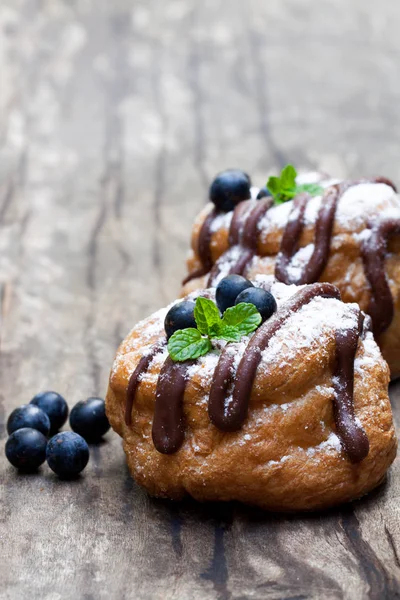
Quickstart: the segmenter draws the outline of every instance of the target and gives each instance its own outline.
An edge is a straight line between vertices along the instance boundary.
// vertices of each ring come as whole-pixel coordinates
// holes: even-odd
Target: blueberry
[[[225,212],[231,211],[238,203],[251,197],[250,189],[251,185],[250,177],[241,170],[229,169],[218,174],[210,186],[209,195],[210,199],[214,204],[218,210]]]
[[[177,330],[188,328],[196,328],[196,322],[194,316],[195,302],[185,300],[173,305],[165,317],[164,325],[168,340]]]
[[[222,314],[228,308],[234,305],[237,297],[240,293],[248,288],[252,288],[253,284],[245,278],[239,275],[233,274],[234,275],[229,275],[220,281],[216,289],[216,303]]]
[[[70,425],[73,430],[88,441],[93,442],[98,442],[109,429],[110,425],[105,412],[105,402],[102,398],[91,397],[86,400],[78,402],[73,408],[70,414]]]
[[[22,428],[31,428],[39,431],[46,436],[50,433],[50,421],[47,414],[37,406],[31,404],[27,404],[15,409],[10,415],[7,422],[7,430],[8,434],[12,434],[15,431]]]
[[[238,304],[242,302],[254,304],[261,315],[263,321],[267,320],[276,311],[277,307],[276,301],[273,295],[269,292],[260,288],[253,287],[245,290],[237,296],[235,304]]]
[[[58,393],[51,391],[45,391],[37,394],[30,402],[30,403],[35,405],[42,409],[49,417],[51,426],[51,432],[55,433],[63,426],[67,419],[68,415],[68,406],[64,398]]]
[[[46,451],[47,439],[41,432],[36,429],[26,427],[17,430],[12,433],[8,439],[5,446],[5,453],[8,460],[13,466],[22,471],[34,471],[45,461],[46,455]]]
[[[256,199],[261,199],[265,197],[270,197],[271,195],[270,191],[265,187],[264,187],[260,189],[257,195]]]
[[[64,431],[57,434],[50,439],[47,446],[46,457],[49,467],[61,478],[67,479],[76,477],[87,465],[89,458],[89,449],[85,440],[79,434],[69,431]]]

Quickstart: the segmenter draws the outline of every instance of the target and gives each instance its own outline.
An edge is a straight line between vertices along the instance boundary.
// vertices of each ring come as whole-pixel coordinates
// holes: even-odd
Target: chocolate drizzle
[[[183,363],[175,362],[168,356],[160,372],[157,385],[153,424],[152,429],[152,436],[155,447],[160,453],[169,454],[176,452],[182,445],[184,438],[184,425],[183,400],[186,384],[188,367],[192,365],[192,361],[187,361]]]
[[[212,408],[213,418],[220,423],[219,427],[226,431],[234,431],[240,429],[247,415],[249,397],[261,358],[262,352],[267,348],[272,337],[290,316],[317,296],[330,297],[340,299],[340,294],[337,288],[330,284],[324,283],[309,286],[299,291],[282,306],[275,314],[258,329],[250,340],[238,367],[236,375],[236,382],[233,392],[232,401],[225,411],[222,386],[215,385],[222,377],[219,372],[219,368],[226,374],[226,362],[223,357],[215,371],[210,393],[210,404]],[[222,410],[217,416],[215,413],[217,409]]]
[[[233,385],[234,363],[235,355],[230,345],[228,345],[222,350],[218,364],[214,372],[210,392],[208,404],[208,412],[210,420],[217,428],[223,431],[230,431],[229,422],[229,417],[226,413],[225,408],[225,402],[229,388]]]
[[[233,380],[232,371],[234,356],[227,348],[222,353],[213,377],[209,400],[209,419],[222,431],[235,431],[241,428],[247,416],[249,399],[258,366],[261,360],[262,352],[267,348],[272,337],[290,316],[299,310],[317,296],[340,299],[340,293],[336,287],[327,283],[316,283],[301,290],[285,303],[278,312],[259,328],[251,339],[237,369],[231,403],[225,407],[227,391]],[[360,462],[368,453],[368,442],[365,432],[355,419],[353,401],[354,360],[359,336],[362,328],[363,318],[360,311],[360,317],[356,328],[343,331],[338,330],[335,334],[336,344],[336,362],[334,382],[335,396],[334,403],[336,428],[351,462]]]
[[[336,365],[333,380],[334,394],[334,415],[338,435],[351,462],[356,463],[361,462],[369,453],[369,442],[366,433],[355,417],[353,399],[354,375],[354,361],[357,349],[359,337],[363,327],[364,316],[358,308],[358,320],[357,327],[344,330],[337,330],[335,334],[336,346]]]
[[[298,248],[299,241],[304,228],[304,217],[306,206],[312,196],[305,194],[301,194],[293,200],[293,206],[281,242],[280,251],[277,256],[275,268],[275,278],[284,283],[300,285],[307,284],[317,281],[321,276],[328,260],[335,215],[338,203],[341,197],[350,187],[364,183],[383,183],[390,186],[396,191],[394,184],[388,179],[380,177],[370,180],[360,180],[352,182],[345,182],[331,186],[325,192],[322,198],[321,205],[315,225],[314,251],[308,261],[298,275],[294,276],[290,271],[290,263]]]
[[[132,416],[131,416],[134,400],[139,382],[139,377],[146,372],[155,356],[165,348],[166,344],[166,339],[164,338],[152,346],[149,352],[141,358],[130,378],[127,391],[127,395],[125,415],[125,421],[126,425],[131,426]]]
[[[257,252],[258,232],[257,230],[259,221],[266,212],[271,208],[273,201],[271,197],[267,197],[258,201],[253,209],[247,213],[248,201],[241,202],[235,209],[231,223],[229,234],[229,244],[230,246],[226,252],[222,254],[212,268],[208,280],[208,286],[210,287],[215,285],[224,269],[224,265],[228,262],[232,263],[225,275],[234,274],[242,274],[251,260]]]
[[[311,197],[308,193],[301,193],[293,199],[293,207],[281,240],[280,251],[277,256],[275,266],[275,276],[277,280],[287,283],[293,283],[292,278],[289,272],[290,263],[298,248],[298,242],[304,226],[303,220],[306,207],[308,202]]]
[[[277,257],[275,268],[275,276],[278,280],[288,284],[308,284],[316,281],[320,278],[328,259],[334,219],[338,201],[345,191],[355,183],[346,182],[332,186],[324,193],[317,219],[315,226],[315,234],[314,249],[311,257],[297,276],[291,275],[289,271],[290,263],[298,248],[298,243],[304,227],[304,216],[306,205],[312,196],[302,194],[294,205],[282,238],[280,251]]]
[[[200,229],[198,241],[198,253],[201,263],[201,267],[200,267],[191,273],[183,280],[182,285],[184,285],[193,279],[200,277],[209,272],[212,267],[211,246],[211,239],[212,235],[211,228],[212,223],[218,214],[217,208],[213,208],[207,215]]]
[[[228,243],[230,247],[234,246],[240,243],[240,239],[242,230],[245,222],[246,214],[249,209],[249,201],[242,201],[234,209],[230,226],[228,238]]]
[[[394,312],[393,300],[388,280],[385,271],[385,266],[384,264],[387,251],[388,238],[393,235],[400,235],[400,219],[386,219],[373,226],[369,238],[362,244],[362,254],[366,276],[371,290],[371,298],[368,310],[373,322],[373,331],[375,336],[379,335],[388,328],[393,318]]]
[[[235,374],[234,369],[235,345],[227,345],[222,352],[213,376],[209,397],[208,410],[211,422],[221,431],[235,431],[241,428],[247,416],[249,399],[263,351],[267,348],[272,337],[289,318],[317,296],[340,299],[340,292],[336,287],[328,283],[316,283],[306,287],[298,292],[291,298],[267,321],[255,332],[248,344]],[[353,463],[360,462],[368,454],[369,446],[365,432],[355,417],[353,403],[354,363],[359,337],[363,328],[364,315],[358,310],[358,321],[356,327],[335,331],[336,351],[336,358],[333,382],[334,392],[334,413],[337,432],[350,459]],[[195,361],[173,362],[169,356],[162,366],[157,383],[152,434],[154,444],[159,453],[170,454],[178,451],[184,441],[184,419],[183,402],[188,375],[188,369]],[[153,346],[150,353],[141,359],[131,377],[128,387],[126,410],[126,424],[130,426],[132,407],[140,375],[148,368],[155,355],[165,347],[165,339]],[[232,399],[227,405],[226,400],[231,391]]]
[[[306,205],[312,196],[303,193],[294,199],[291,213],[282,238],[280,251],[276,260],[275,275],[278,280],[286,283],[305,284],[315,282],[320,278],[328,260],[335,213],[339,199],[348,188],[363,183],[379,183],[387,185],[397,192],[396,186],[388,179],[384,177],[377,177],[370,180],[360,180],[352,182],[344,182],[330,187],[325,191],[315,226],[315,237],[314,250],[308,262],[298,276],[294,276],[290,271],[290,263],[298,248],[298,243],[304,228],[304,216]],[[248,201],[244,201],[238,204],[234,210],[229,233],[229,248],[216,262],[213,267],[210,247],[211,237],[211,224],[217,214],[216,209],[212,210],[207,216],[201,228],[198,243],[198,253],[202,266],[187,276],[183,281],[183,285],[194,278],[202,276],[209,272],[208,286],[213,286],[221,273],[223,264],[232,259],[232,264],[227,274],[237,273],[242,274],[246,267],[257,251],[257,229],[258,221],[272,205],[272,198],[264,198],[246,219],[247,205]],[[244,255],[236,259],[237,249]]]

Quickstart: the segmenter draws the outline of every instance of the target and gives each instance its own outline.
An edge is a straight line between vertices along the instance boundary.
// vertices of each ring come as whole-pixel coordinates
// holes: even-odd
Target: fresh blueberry
[[[105,410],[105,401],[100,398],[92,397],[85,400],[81,401],[76,404],[71,411],[69,421],[72,429],[86,440],[94,443],[99,442],[103,435],[109,430],[110,426]]]
[[[251,197],[250,189],[251,185],[250,177],[241,170],[230,169],[219,173],[211,184],[209,194],[210,199],[214,204],[218,210],[225,212],[231,211],[238,203]]]
[[[271,195],[270,191],[265,187],[264,187],[260,189],[257,195],[256,199],[261,199],[265,197],[270,197]]]
[[[68,415],[68,406],[64,398],[58,393],[51,391],[45,391],[37,394],[30,402],[30,403],[35,405],[42,409],[49,417],[51,426],[51,432],[54,433],[58,431],[66,422]]]
[[[47,439],[41,432],[36,429],[26,427],[17,430],[12,433],[8,439],[5,446],[5,453],[8,460],[13,466],[22,471],[34,471],[46,460],[46,453]]]
[[[196,323],[194,315],[195,302],[185,300],[173,305],[165,317],[164,325],[168,340],[172,334],[179,330],[187,328],[196,328]]]
[[[248,288],[252,288],[253,284],[248,280],[240,275],[232,274],[222,279],[219,283],[216,289],[216,303],[222,314],[228,308],[234,305],[237,297],[240,293]]]
[[[261,315],[263,321],[269,319],[276,310],[277,306],[274,296],[269,292],[260,288],[253,287],[245,290],[237,296],[235,304],[238,304],[242,302],[254,304]]]
[[[50,439],[47,446],[46,457],[49,467],[61,478],[67,479],[76,477],[87,465],[89,458],[89,449],[87,443],[81,436],[74,432],[69,431],[65,431],[57,434]]]
[[[15,409],[10,415],[7,422],[7,430],[8,434],[12,434],[15,431],[22,428],[31,428],[39,431],[46,436],[50,433],[50,421],[47,414],[37,406],[30,404],[27,405],[23,405]]]

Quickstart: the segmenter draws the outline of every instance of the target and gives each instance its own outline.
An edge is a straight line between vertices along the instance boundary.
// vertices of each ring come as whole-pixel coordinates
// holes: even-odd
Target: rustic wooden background
[[[7,414],[41,389],[52,388],[64,393],[71,405],[87,395],[104,394],[116,345],[136,321],[174,297],[179,287],[192,219],[205,200],[210,179],[220,169],[234,165],[248,170],[256,184],[264,183],[268,174],[289,161],[303,168],[321,167],[335,175],[385,174],[400,183],[400,108],[399,49],[400,4],[391,0],[201,0],[0,0],[0,271],[1,305],[0,363],[0,438],[3,446]],[[129,599],[150,600],[329,599],[400,598],[400,462],[395,464],[385,485],[362,501],[329,513],[298,517],[269,515],[239,505],[203,506],[190,502],[178,504],[152,500],[129,478],[118,436],[109,432],[103,445],[92,448],[91,462],[79,482],[61,483],[44,467],[39,475],[19,476],[0,453],[0,597],[6,599],[77,600]],[[396,415],[400,423],[400,385],[390,390]]]

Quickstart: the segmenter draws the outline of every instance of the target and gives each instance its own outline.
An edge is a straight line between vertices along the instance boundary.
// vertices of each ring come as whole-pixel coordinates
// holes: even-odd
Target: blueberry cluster
[[[110,427],[105,411],[105,405],[104,400],[97,398],[89,398],[76,404],[71,411],[69,420],[72,431],[58,432],[67,420],[69,411],[67,403],[61,395],[55,392],[48,391],[37,394],[27,405],[23,405],[15,409],[10,415],[7,422],[7,431],[9,435],[5,448],[6,457],[12,465],[21,471],[29,472],[38,469],[46,459],[50,468],[60,477],[66,479],[76,477],[87,465],[89,458],[89,451],[88,442],[98,443]]]
[[[229,308],[243,302],[255,305],[262,318],[262,322],[270,318],[277,308],[276,300],[270,292],[263,289],[255,287],[252,282],[240,275],[232,274],[222,279],[216,289],[216,303],[222,315]],[[194,315],[195,302],[184,300],[172,306],[165,318],[164,325],[168,340],[176,331],[192,327],[196,329],[196,323]]]
[[[276,300],[270,292],[254,286],[252,282],[240,275],[232,274],[222,279],[219,283],[216,289],[216,303],[222,314],[228,308],[241,303],[248,303],[252,304],[256,307],[262,318],[262,322],[270,318],[277,308]]]

